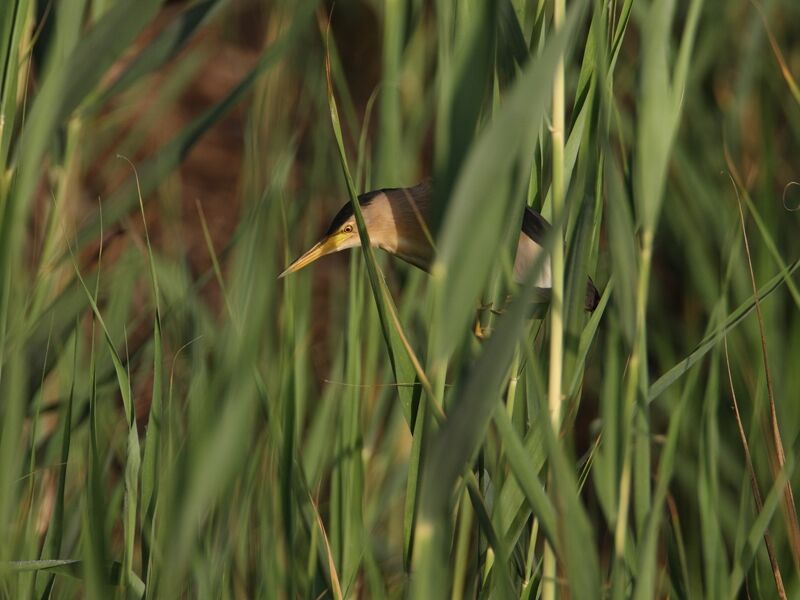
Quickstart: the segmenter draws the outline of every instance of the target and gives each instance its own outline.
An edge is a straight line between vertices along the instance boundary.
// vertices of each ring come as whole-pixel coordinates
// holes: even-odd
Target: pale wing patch
[[[520,233],[517,251],[514,266],[514,278],[517,283],[524,283],[527,274],[537,260],[539,256],[545,253],[544,249],[524,234]],[[552,288],[552,282],[550,266],[550,262],[545,254],[536,279],[536,287],[541,288]]]

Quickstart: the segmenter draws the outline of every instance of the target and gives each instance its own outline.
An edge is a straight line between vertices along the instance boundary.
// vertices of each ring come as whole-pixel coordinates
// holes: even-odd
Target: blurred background
[[[792,487],[800,429],[800,292],[796,283],[800,239],[800,6],[794,0],[567,1],[566,39],[556,35],[552,2],[541,0],[196,0],[5,0],[0,12],[0,539],[0,593],[4,597],[364,597],[794,597],[800,593],[800,536]],[[506,270],[515,224],[491,230],[526,203],[552,219],[552,83],[561,51],[565,55],[567,313],[563,378],[564,422],[555,436],[546,426],[549,320],[512,316],[471,309],[500,301],[516,290]],[[359,192],[435,179],[443,247],[481,249],[479,262],[464,265],[450,252],[437,278],[377,252],[388,295],[374,291],[360,250],[335,254],[284,280],[276,275],[317,240],[349,197],[343,167]],[[588,272],[604,295],[593,315],[570,300]],[[472,334],[476,319],[495,340],[480,342]],[[554,549],[556,568],[547,573],[544,547]],[[468,309],[448,316],[452,301]],[[341,127],[344,155],[333,133]]]

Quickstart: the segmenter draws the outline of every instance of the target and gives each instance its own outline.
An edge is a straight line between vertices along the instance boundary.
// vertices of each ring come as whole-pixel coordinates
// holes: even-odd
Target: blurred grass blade
[[[257,81],[262,74],[277,63],[296,44],[308,25],[319,0],[306,0],[299,7],[290,27],[283,35],[264,50],[258,62],[244,78],[218,103],[192,122],[177,135],[142,163],[138,169],[142,195],[146,201],[149,196],[156,188],[182,161],[196,143],[212,126],[223,118],[244,96]],[[104,201],[104,216],[107,226],[115,224],[134,208],[138,198],[137,185],[133,178],[129,176],[121,186]],[[93,216],[79,231],[77,237],[78,249],[95,238],[99,230],[99,221],[97,216]]]
[[[423,467],[418,516],[415,539],[413,595],[418,596],[425,590],[440,598],[445,586],[441,579],[446,576],[444,557],[446,553],[445,515],[457,477],[473,458],[483,437],[500,396],[500,390],[512,358],[516,344],[522,337],[522,323],[526,315],[527,300],[521,295],[513,303],[499,322],[498,328],[487,342],[480,357],[465,380],[461,381],[453,394],[455,399],[446,421],[432,441],[427,463]]]
[[[501,532],[507,540],[514,540],[518,538],[523,524],[519,523],[517,518],[526,500],[531,503],[527,497],[528,493],[521,489],[517,476],[514,472],[514,477],[505,480],[495,500],[496,508],[501,520]],[[544,425],[550,425],[534,419],[522,442],[527,464],[527,470],[531,474],[539,473],[544,466],[546,458],[546,451],[544,441],[538,430]],[[528,477],[531,475],[522,475]]]
[[[669,46],[670,29],[673,18],[674,0],[653,0],[643,24],[642,74],[637,154],[637,165],[634,180],[637,215],[647,234],[655,229],[661,207],[671,146],[676,133],[682,109],[688,66],[700,11],[703,0],[693,0],[684,27],[680,53],[671,79],[669,64],[670,51]]]
[[[75,273],[83,288],[95,318],[104,335],[106,344],[112,359],[122,399],[128,426],[126,460],[124,475],[125,487],[125,506],[123,518],[124,543],[122,579],[122,587],[138,586],[137,581],[141,581],[133,570],[135,537],[137,517],[139,473],[141,460],[139,439],[136,421],[135,406],[133,402],[131,384],[125,366],[115,347],[110,333],[100,312],[94,297],[84,282],[77,264],[72,260]]]
[[[87,108],[84,112],[91,113],[102,107],[109,98],[124,91],[146,75],[162,67],[180,53],[202,25],[211,17],[220,4],[220,0],[202,0],[193,4],[187,8],[158,34],[156,38],[147,44],[144,48],[131,62],[126,68]]]
[[[36,97],[22,134],[16,160],[17,167],[13,193],[14,199],[6,203],[5,212],[2,222],[0,256],[0,269],[6,264],[8,253],[15,253],[19,242],[19,234],[24,228],[21,224],[27,213],[35,187],[41,175],[42,158],[52,137],[67,118],[93,90],[106,71],[128,46],[155,14],[162,0],[120,0],[107,11],[101,20],[82,37],[64,66],[49,73]]]
[[[610,67],[613,69],[620,51],[625,32],[627,28],[633,3],[633,0],[624,0],[624,3],[620,11],[620,15],[615,27],[613,38],[611,45],[611,54]]]
[[[419,484],[421,477],[421,466],[424,460],[424,450],[427,437],[425,430],[425,425],[428,418],[428,413],[420,402],[421,386],[417,386],[412,401],[412,417],[409,423],[412,435],[412,444],[409,458],[403,520],[403,558],[405,571],[411,573],[412,563],[414,534],[416,523],[420,488]]]
[[[778,44],[774,34],[770,26],[766,15],[763,8],[758,0],[751,0],[751,2],[758,12],[761,19],[773,53],[782,75],[795,101],[800,105],[800,88],[795,80],[789,67]]]
[[[551,427],[542,427],[547,449],[552,479],[552,489],[551,494],[556,511],[559,540],[557,556],[560,568],[566,575],[571,594],[576,598],[591,598],[602,588],[598,553],[589,517],[580,499],[580,492],[574,467]],[[537,416],[541,420],[549,419],[544,403]]]
[[[19,573],[39,571],[44,571],[79,579],[84,579],[84,561],[69,559],[14,561],[0,564],[0,572],[6,571]],[[122,565],[118,562],[111,562],[103,568],[106,578],[104,584],[109,585],[116,585],[121,581]],[[142,580],[135,576],[130,586],[134,597],[142,597],[145,589]]]
[[[498,73],[503,84],[507,85],[513,81],[517,72],[517,68],[524,68],[530,56],[526,42],[516,13],[510,0],[499,0],[498,17],[497,52]]]
[[[780,513],[781,491],[797,482],[800,370],[800,237],[795,233],[800,185],[793,181],[800,129],[795,66],[800,3],[756,0],[756,7],[716,0],[562,0],[395,0],[337,4],[326,39],[326,5],[316,0],[262,2],[206,0],[4,0],[0,13],[0,534],[0,597],[21,599],[88,598],[475,598],[719,598],[796,596],[799,582],[791,551],[793,520]],[[552,431],[546,403],[551,332],[532,286],[509,277],[524,204],[548,214],[557,197],[565,198],[563,216],[550,222],[566,234],[541,246],[566,251],[561,391],[550,398],[567,410],[560,432]],[[435,259],[432,277],[393,259],[385,272],[372,227],[366,232],[356,192],[411,183],[432,173]],[[328,259],[311,275],[277,280],[281,258],[319,232],[319,215],[346,187],[362,247]],[[742,268],[740,214],[721,209],[730,198],[725,163],[749,213],[751,273]],[[603,293],[593,314],[581,308],[588,273]],[[566,97],[550,98],[556,59],[564,55]],[[783,436],[787,466],[769,471],[777,455],[770,425]],[[566,107],[568,120],[547,119],[550,104]],[[563,3],[571,9],[568,32],[558,35]],[[725,416],[725,395],[735,397],[737,419]],[[135,156],[136,170],[112,157]]]
[[[135,166],[128,159],[136,182],[146,247],[149,271],[155,310],[153,328],[153,375],[151,401],[142,462],[141,493],[142,513],[140,517],[142,533],[141,546],[143,577],[147,582],[150,563],[150,546],[152,542],[150,535],[154,525],[160,468],[159,456],[161,444],[161,430],[163,419],[162,403],[163,381],[163,358],[161,309],[159,288],[154,259],[138,177]],[[134,422],[133,430],[137,430]]]
[[[633,344],[635,324],[636,299],[635,295],[637,275],[637,260],[633,219],[620,168],[613,156],[606,152],[607,159],[605,164],[608,201],[607,213],[608,217],[608,246],[615,279],[618,283],[614,299],[614,307],[622,332],[629,347]]]
[[[500,398],[500,393],[517,343],[523,339],[524,325],[528,302],[523,291],[498,321],[497,329],[485,344],[479,357],[463,379],[457,384],[446,423],[441,428],[432,444],[429,461],[424,468],[420,519],[426,518],[429,522],[418,525],[418,529],[429,527],[438,520],[436,516],[444,509],[450,496],[451,489],[462,470],[473,458],[485,433],[491,417]]]
[[[400,77],[406,32],[407,6],[400,0],[385,0],[383,4],[382,78],[383,84],[379,97],[379,118],[381,135],[377,137],[377,176],[384,185],[393,187],[401,184],[402,166],[407,160],[402,151],[402,113],[400,101]],[[329,50],[326,55],[330,57]]]
[[[577,25],[581,14],[580,3],[576,3],[563,30],[550,40],[541,54],[532,60],[517,80],[491,122],[472,147],[459,174],[441,231],[438,255],[432,271],[440,296],[439,309],[436,315],[434,361],[439,364],[444,363],[464,337],[477,305],[479,295],[497,258],[484,248],[498,248],[508,219],[522,212],[522,207],[509,193],[499,193],[497,182],[507,181],[512,167],[521,156],[529,156],[539,127],[545,118],[550,86],[559,57],[564,51],[571,33]]]
[[[7,159],[12,137],[17,109],[16,103],[17,87],[19,76],[19,67],[26,66],[20,59],[19,55],[24,26],[29,10],[29,0],[12,0],[13,7],[6,1],[4,10],[0,12],[0,70],[0,113],[3,117],[0,121],[0,199],[5,195],[2,171],[7,167]]]
[[[439,83],[440,89],[437,116],[435,167],[435,182],[430,227],[436,239],[440,238],[446,211],[453,196],[453,190],[460,172],[465,168],[470,150],[474,145],[481,114],[492,84],[492,56],[495,44],[495,34],[497,15],[497,0],[487,0],[472,8],[476,11],[474,18],[455,19],[448,24],[445,14],[450,12],[466,14],[468,9],[462,5],[453,10],[452,3],[442,2],[441,15],[437,22],[444,31],[439,32],[440,58],[448,63],[440,69]]]

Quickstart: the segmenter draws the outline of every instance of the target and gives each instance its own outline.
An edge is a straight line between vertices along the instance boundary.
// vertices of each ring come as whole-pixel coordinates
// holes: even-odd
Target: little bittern
[[[375,190],[361,195],[358,199],[371,245],[382,249],[427,272],[433,261],[433,247],[427,219],[431,206],[431,187],[427,181],[412,187]],[[323,256],[345,249],[360,246],[360,240],[351,203],[347,202],[336,215],[321,240],[288,267],[279,277],[298,271]],[[542,245],[552,226],[537,212],[526,207],[524,213],[514,266],[514,275],[516,282],[523,282],[527,271],[544,249]],[[552,287],[549,261],[545,260],[541,267],[536,283],[537,291],[546,293]],[[585,309],[591,311],[596,307],[599,300],[599,293],[590,278],[587,283],[585,298]]]

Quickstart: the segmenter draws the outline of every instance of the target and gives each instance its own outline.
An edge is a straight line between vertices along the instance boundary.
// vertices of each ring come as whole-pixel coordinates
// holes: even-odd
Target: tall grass
[[[797,96],[799,7],[789,0],[760,3],[718,0],[562,1],[524,0],[328,3],[311,0],[235,5],[209,0],[166,6],[151,0],[37,2],[8,0],[0,11],[0,535],[0,596],[7,598],[115,597],[312,598],[651,598],[796,597],[800,592],[800,536],[793,493],[800,426],[800,317],[797,164],[800,112]],[[429,276],[371,249],[355,197],[366,189],[411,184],[433,174],[436,205],[432,227],[438,257]],[[552,217],[555,234],[548,241],[557,287],[549,310],[530,310],[536,272],[520,286],[510,274],[524,204]],[[341,203],[353,203],[365,249],[330,258],[280,281],[284,264],[315,241]],[[164,125],[194,88],[215,75],[214,58],[255,27],[258,56],[175,127]],[[225,208],[186,165],[214,147],[217,130],[237,139],[225,162],[236,174],[235,207]],[[603,292],[595,313],[582,310],[587,275]]]

